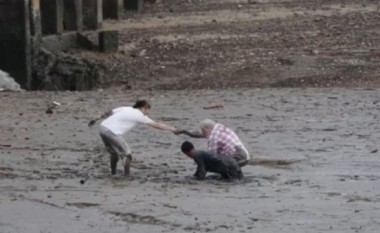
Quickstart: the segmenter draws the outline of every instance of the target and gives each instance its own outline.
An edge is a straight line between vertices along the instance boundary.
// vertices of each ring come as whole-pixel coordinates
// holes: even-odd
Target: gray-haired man
[[[201,133],[197,132],[190,132],[186,130],[181,130],[175,131],[175,134],[184,134],[196,138],[208,138],[208,150],[216,154],[222,154],[232,156],[237,162],[241,167],[246,165],[250,159],[250,155],[248,151],[235,132],[231,129],[222,124],[214,122],[214,121],[209,119],[205,119],[200,122]]]

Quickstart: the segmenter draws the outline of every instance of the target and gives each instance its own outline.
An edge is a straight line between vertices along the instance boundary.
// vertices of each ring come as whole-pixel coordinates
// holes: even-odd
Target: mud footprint
[[[96,203],[92,203],[80,202],[76,202],[74,203],[67,203],[68,206],[73,206],[77,208],[86,208],[99,206],[101,204]]]

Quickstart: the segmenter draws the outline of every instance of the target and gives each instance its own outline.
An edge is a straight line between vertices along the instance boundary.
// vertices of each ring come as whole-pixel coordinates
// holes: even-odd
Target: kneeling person
[[[206,151],[196,150],[191,142],[185,141],[181,146],[182,152],[195,161],[197,165],[197,169],[194,175],[197,179],[203,180],[208,172],[212,172],[221,174],[222,178],[227,179],[241,179],[243,176],[240,166],[237,163],[232,157],[224,155],[215,155],[211,153]]]
[[[248,151],[240,139],[235,132],[231,129],[222,124],[214,122],[214,120],[206,119],[200,122],[201,133],[197,132],[190,132],[186,130],[178,130],[173,132],[176,134],[184,134],[196,138],[208,138],[208,146],[207,150],[215,154],[221,154],[226,155],[232,157],[236,160],[240,167],[247,165],[250,159],[250,155]]]

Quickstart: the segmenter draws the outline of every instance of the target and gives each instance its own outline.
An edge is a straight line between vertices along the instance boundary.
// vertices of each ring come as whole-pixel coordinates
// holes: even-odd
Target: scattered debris
[[[55,101],[52,102],[52,103],[48,105],[48,107],[46,111],[46,114],[53,114],[53,109],[54,109],[62,104]]]

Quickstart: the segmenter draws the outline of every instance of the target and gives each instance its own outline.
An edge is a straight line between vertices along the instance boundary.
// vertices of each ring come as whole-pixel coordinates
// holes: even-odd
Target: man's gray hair
[[[200,122],[200,127],[201,129],[206,128],[211,129],[215,126],[216,122],[212,121],[214,120],[209,119],[205,119]]]

